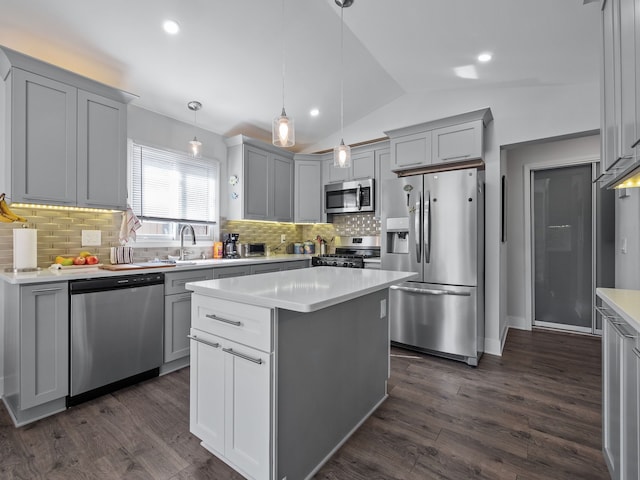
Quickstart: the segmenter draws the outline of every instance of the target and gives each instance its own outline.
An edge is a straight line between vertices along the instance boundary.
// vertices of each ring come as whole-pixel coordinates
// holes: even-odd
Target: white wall
[[[592,135],[586,137],[564,140],[551,140],[546,142],[510,148],[505,153],[508,191],[507,204],[507,289],[506,301],[507,324],[513,327],[527,329],[531,329],[531,323],[527,320],[525,299],[527,291],[525,260],[530,253],[525,250],[525,221],[526,217],[524,184],[530,180],[525,177],[525,167],[535,165],[542,165],[550,167],[576,161],[585,160],[589,161],[600,156],[600,135]]]
[[[513,144],[596,130],[600,124],[599,89],[598,82],[572,85],[539,85],[507,86],[490,90],[472,89],[461,91],[452,90],[435,94],[428,92],[406,95],[388,104],[359,121],[347,126],[344,133],[344,140],[350,144],[384,136],[384,131],[420,123],[488,107],[492,110],[494,121],[486,133],[487,152],[485,157],[486,169],[486,263],[485,352],[500,355],[507,329],[506,314],[504,305],[509,277],[504,262],[508,260],[508,254],[500,241],[500,178],[504,171],[504,161],[501,162],[500,147]],[[340,141],[337,133],[306,150],[311,152],[332,147]],[[348,119],[348,109],[345,113]]]

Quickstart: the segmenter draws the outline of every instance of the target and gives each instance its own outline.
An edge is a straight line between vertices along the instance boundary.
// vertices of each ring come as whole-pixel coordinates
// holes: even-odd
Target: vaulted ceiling
[[[333,0],[285,0],[283,18],[281,0],[111,0],[103,3],[84,0],[0,0],[0,44],[138,95],[132,104],[227,136],[241,132],[270,142],[271,121],[282,109],[283,37],[285,41],[285,105],[288,114],[296,119],[296,152],[334,134],[339,142],[340,113],[340,9]],[[510,86],[572,85],[599,80],[599,4],[583,5],[580,0],[357,0],[344,11],[344,126],[399,98],[416,92],[474,88],[494,89]],[[181,33],[170,37],[161,29],[164,19],[178,21]],[[199,100],[204,106],[196,117],[186,106],[190,100]],[[478,63],[477,56],[486,51],[493,55],[491,62]],[[316,118],[308,114],[313,107],[321,112]]]

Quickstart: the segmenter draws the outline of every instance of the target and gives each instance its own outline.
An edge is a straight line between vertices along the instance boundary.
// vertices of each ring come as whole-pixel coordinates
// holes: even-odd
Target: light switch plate
[[[81,243],[83,247],[88,246],[101,246],[101,230],[82,230],[82,239]]]

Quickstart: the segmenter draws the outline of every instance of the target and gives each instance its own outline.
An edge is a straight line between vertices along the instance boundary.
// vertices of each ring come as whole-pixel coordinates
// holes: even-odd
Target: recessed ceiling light
[[[166,33],[173,35],[177,34],[180,30],[180,26],[179,25],[176,21],[172,20],[165,20],[163,23],[163,28]]]
[[[478,61],[483,62],[487,62],[491,60],[492,59],[492,55],[489,53],[483,53],[478,56]]]
[[[320,112],[319,113],[319,109],[315,108],[314,108],[310,110],[310,115],[314,117],[318,116]]]

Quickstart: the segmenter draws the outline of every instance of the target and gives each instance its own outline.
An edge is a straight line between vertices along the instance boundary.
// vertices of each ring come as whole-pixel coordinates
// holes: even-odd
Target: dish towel
[[[119,237],[120,242],[124,245],[126,243],[131,239],[136,240],[136,230],[140,228],[142,224],[138,218],[133,211],[130,205],[127,203],[127,209],[122,215],[122,222]]]

